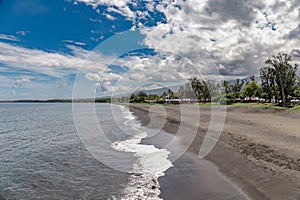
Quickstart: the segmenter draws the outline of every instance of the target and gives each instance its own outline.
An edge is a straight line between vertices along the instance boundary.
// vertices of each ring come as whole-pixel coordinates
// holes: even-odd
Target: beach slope
[[[286,111],[279,111],[272,109],[266,109],[258,107],[227,107],[225,123],[220,137],[216,145],[206,158],[217,166],[220,172],[226,176],[251,197],[254,199],[291,200],[300,199],[300,122],[299,124],[300,114]],[[139,119],[143,125],[149,128],[161,128],[161,124],[157,122],[165,122],[162,129],[167,132],[176,134],[180,126],[196,129],[197,133],[188,149],[190,153],[198,154],[204,137],[210,124],[211,118],[211,107],[207,106],[184,105],[184,106],[173,105],[165,106],[158,106],[158,109],[153,109],[156,105],[131,104],[129,108]],[[200,110],[200,122],[195,120]],[[188,132],[185,137],[190,137]],[[183,108],[186,112],[181,112]],[[160,127],[155,127],[157,123]],[[148,114],[150,109],[151,115]]]

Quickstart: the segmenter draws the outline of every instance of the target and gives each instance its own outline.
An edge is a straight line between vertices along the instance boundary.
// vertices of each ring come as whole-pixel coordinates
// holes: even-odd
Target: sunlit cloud
[[[3,40],[14,41],[18,41],[18,38],[12,35],[2,34],[0,34],[0,39]]]
[[[101,69],[106,67],[111,61],[110,57],[101,55],[101,54],[85,50],[79,47],[68,45],[67,46],[71,51],[72,54],[65,54],[53,52],[47,52],[42,50],[34,49],[30,49],[6,43],[0,42],[0,63],[10,66],[13,66],[18,68],[32,71],[38,73],[59,78],[71,72],[72,70],[73,74],[77,70],[81,68],[90,69]],[[85,59],[90,56],[94,59]]]
[[[285,52],[289,53],[299,47],[300,43],[298,38],[288,39],[287,35],[295,36],[299,25],[299,5],[296,6],[295,1],[284,1],[280,2],[274,1],[268,1],[263,3],[259,1],[249,1],[227,0],[218,1],[210,0],[200,2],[195,0],[183,1],[180,0],[171,2],[168,1],[157,8],[164,13],[167,19],[167,23],[158,23],[157,26],[144,28],[142,32],[146,35],[145,44],[151,48],[168,50],[189,59],[193,63],[200,63],[202,58],[198,56],[202,51],[206,51],[214,61],[217,66],[221,66],[220,71],[224,76],[230,75],[245,76],[258,73],[258,68],[262,67],[267,56],[281,52]]]

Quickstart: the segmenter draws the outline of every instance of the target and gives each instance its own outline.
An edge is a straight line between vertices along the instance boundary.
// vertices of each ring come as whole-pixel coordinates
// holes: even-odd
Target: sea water
[[[136,161],[133,166],[133,168],[130,172],[131,174],[129,182],[124,190],[124,195],[121,199],[159,199],[160,191],[158,179],[159,177],[164,176],[164,172],[169,168],[173,166],[171,162],[168,159],[170,152],[165,149],[159,149],[152,145],[141,144],[141,140],[148,136],[146,131],[142,129],[140,123],[135,120],[135,118],[130,111],[126,107],[122,106],[121,108],[126,119],[129,119],[123,123],[126,125],[132,127],[132,129],[136,131],[135,135],[129,139],[122,141],[114,142],[112,146],[115,149],[119,151],[130,152],[134,153],[134,157],[136,157]]]
[[[96,104],[95,106],[98,122],[106,137],[111,141],[109,151],[114,151],[113,156],[107,158],[110,162],[103,162],[91,155],[77,131],[74,123],[71,104],[0,104],[0,198],[9,199],[133,199],[137,198],[144,199],[159,199],[160,189],[158,178],[164,175],[165,170],[173,166],[168,158],[169,151],[150,145],[141,144],[141,140],[147,136],[147,130],[143,128],[128,109],[124,106],[108,104]],[[107,165],[107,163],[118,163],[122,165],[127,165],[128,171],[121,171],[112,166]],[[88,122],[90,115],[82,111],[84,122]],[[83,110],[87,104],[80,104]],[[108,149],[104,148],[102,153],[105,154]],[[94,127],[89,127],[91,131]]]

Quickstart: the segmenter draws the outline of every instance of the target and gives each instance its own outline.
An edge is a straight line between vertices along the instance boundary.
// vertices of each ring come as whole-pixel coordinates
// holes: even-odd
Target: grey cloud
[[[263,46],[257,43],[256,43],[254,48],[248,51],[246,51],[240,54],[238,58],[232,58],[231,60],[225,61],[219,61],[222,66],[219,70],[221,75],[226,76],[244,76],[257,75],[259,71],[259,68],[263,67],[265,64],[266,54],[265,50]]]
[[[260,4],[256,2],[258,1],[238,0],[209,0],[205,10],[209,15],[218,14],[219,18],[223,21],[227,21],[231,19],[233,19],[241,23],[242,25],[249,26],[252,21],[254,20],[255,16],[254,17],[255,12],[253,8],[257,8],[261,9],[264,7],[262,3]]]
[[[291,31],[290,32],[287,36],[288,39],[299,39],[300,37],[300,24],[298,24],[298,26],[294,29]]]
[[[222,63],[220,68],[219,69],[220,74],[224,76],[241,76],[248,75],[247,69],[245,67],[242,60],[237,60],[229,63]]]
[[[105,92],[109,91],[107,86],[103,84],[100,83],[95,85],[98,92]]]
[[[295,49],[291,51],[291,55],[294,57],[299,57],[300,59],[300,50],[299,49]]]

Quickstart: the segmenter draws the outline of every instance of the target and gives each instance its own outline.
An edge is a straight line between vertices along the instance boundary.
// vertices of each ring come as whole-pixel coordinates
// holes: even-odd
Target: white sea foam
[[[137,160],[133,167],[133,170],[128,173],[132,173],[131,174],[129,182],[124,191],[124,195],[120,198],[124,200],[141,199],[149,199],[158,200],[160,193],[160,186],[158,180],[159,177],[164,176],[164,172],[169,168],[173,166],[171,162],[168,159],[168,155],[171,153],[165,149],[159,149],[152,145],[147,145],[141,144],[141,140],[147,136],[147,132],[142,131],[141,125],[134,120],[135,118],[128,108],[121,106],[121,109],[125,118],[128,120],[123,123],[128,126],[138,133],[129,139],[124,141],[114,142],[112,145],[113,148],[119,151],[129,152],[133,153]]]

